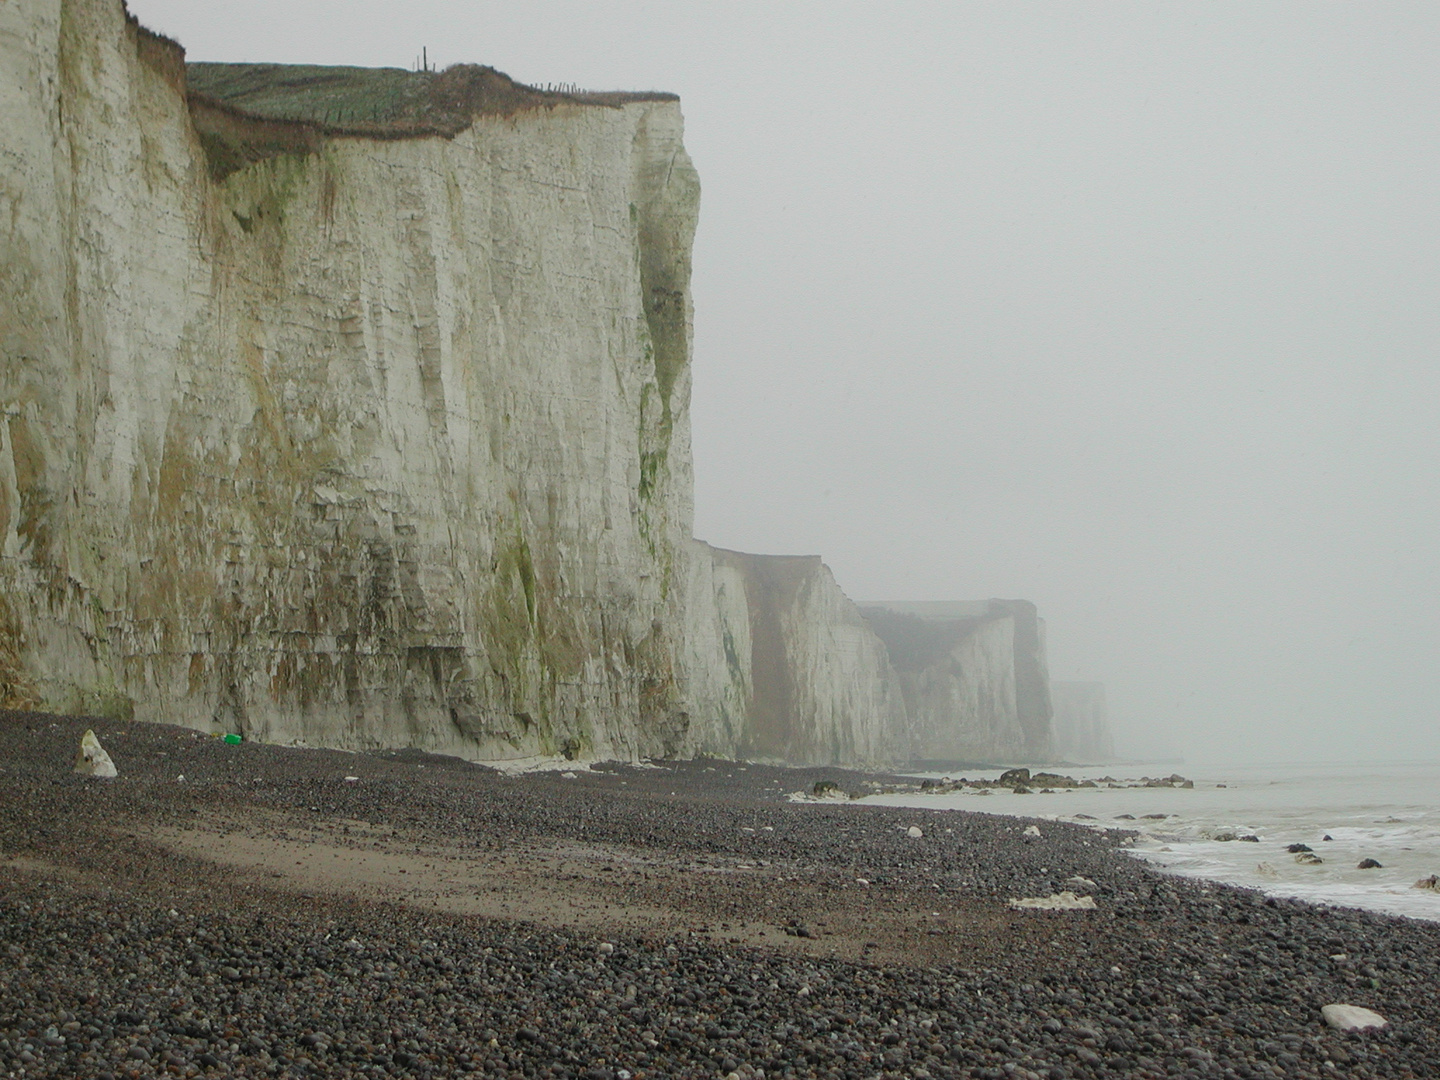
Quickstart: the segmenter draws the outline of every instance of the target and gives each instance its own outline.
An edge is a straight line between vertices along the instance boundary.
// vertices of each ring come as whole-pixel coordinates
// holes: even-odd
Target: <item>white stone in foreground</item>
[[[116,778],[118,772],[112,760],[102,746],[92,729],[86,731],[82,738],[74,769],[75,773],[100,778]]]
[[[1381,1028],[1388,1025],[1388,1021],[1378,1013],[1362,1007],[1337,1003],[1322,1006],[1321,1012],[1326,1023],[1331,1027],[1341,1031]]]
[[[1063,910],[1086,910],[1095,909],[1097,905],[1093,897],[1089,896],[1081,897],[1070,891],[1065,891],[1046,897],[1015,899],[1010,900],[1010,907],[1016,909]]]
[[[918,826],[910,826],[907,831],[907,836],[913,839],[923,838],[923,832]]]
[[[1027,837],[1033,837],[1037,838],[1041,836],[1038,826],[1030,825],[1024,830],[1023,835]]]

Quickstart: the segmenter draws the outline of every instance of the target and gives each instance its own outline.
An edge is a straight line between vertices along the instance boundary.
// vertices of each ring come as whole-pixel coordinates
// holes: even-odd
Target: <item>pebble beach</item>
[[[1310,904],[1163,874],[1126,854],[1127,832],[948,811],[789,800],[819,783],[860,794],[869,777],[836,769],[789,769],[714,761],[599,766],[514,775],[417,752],[348,753],[227,743],[179,727],[0,713],[0,1075],[19,1077],[579,1077],[620,1080],[672,1077],[1428,1077],[1440,1075],[1440,924]],[[75,775],[75,750],[92,727],[119,769],[115,780]],[[1338,1002],[1377,1011],[1386,1027],[1346,1033],[1327,1026],[1320,1009]],[[1010,903],[1070,891],[1093,897],[1094,909],[1031,910]]]

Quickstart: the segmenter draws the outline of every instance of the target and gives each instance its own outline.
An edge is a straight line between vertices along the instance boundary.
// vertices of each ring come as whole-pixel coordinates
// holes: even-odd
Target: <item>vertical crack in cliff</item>
[[[688,522],[669,521],[660,508],[667,507],[672,468],[670,454],[678,415],[688,409],[688,379],[682,379],[690,362],[692,323],[690,288],[691,252],[698,215],[699,181],[689,157],[670,131],[663,135],[652,131],[649,109],[638,122],[632,143],[635,201],[629,206],[635,234],[648,357],[655,381],[642,387],[640,407],[638,498],[641,530],[652,555],[660,564],[662,598],[669,596],[674,572],[673,546],[688,541],[688,536],[672,536],[678,526],[688,534]]]
[[[663,424],[671,424],[674,407],[672,399],[678,376],[689,363],[691,316],[689,287],[691,270],[690,252],[693,242],[699,198],[698,179],[685,151],[676,145],[668,154],[658,155],[651,143],[648,123],[642,121],[635,136],[639,197],[636,223],[645,318],[653,354],[654,373],[660,394]]]
[[[751,638],[750,695],[744,732],[737,751],[742,757],[778,760],[810,760],[818,747],[810,745],[798,717],[799,696],[789,643],[795,606],[804,582],[822,566],[817,556],[760,556],[712,548],[716,562],[737,569],[742,577]]]

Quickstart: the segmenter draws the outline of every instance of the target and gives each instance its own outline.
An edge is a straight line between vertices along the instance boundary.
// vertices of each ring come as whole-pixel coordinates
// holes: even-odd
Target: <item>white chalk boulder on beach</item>
[[[1096,883],[1092,880],[1079,875],[1075,875],[1066,879],[1065,884],[1074,888],[1095,889]]]
[[[923,837],[923,832],[919,827],[911,825],[907,830],[907,836],[913,839],[918,839]]]
[[[118,776],[118,772],[111,758],[101,745],[93,730],[86,731],[81,741],[74,768],[75,772],[83,775],[100,778],[114,778]]]
[[[1321,1013],[1326,1023],[1332,1028],[1343,1031],[1383,1028],[1388,1025],[1388,1021],[1378,1013],[1362,1007],[1347,1004],[1333,1003],[1322,1006]]]
[[[1010,900],[1010,907],[1017,909],[1048,910],[1090,910],[1096,908],[1096,902],[1092,896],[1079,896],[1069,891],[1065,891],[1046,897],[1039,897],[1016,899]]]
[[[1041,834],[1038,826],[1032,825],[1026,827],[1023,833],[1024,836],[1029,837],[1039,838]]]

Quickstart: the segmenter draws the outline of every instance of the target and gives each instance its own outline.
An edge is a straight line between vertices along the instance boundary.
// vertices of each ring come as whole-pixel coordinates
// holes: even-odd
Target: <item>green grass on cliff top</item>
[[[310,65],[187,63],[188,89],[261,118],[342,126],[355,123],[421,119],[430,97],[430,82],[435,75],[396,68],[333,67]]]
[[[189,92],[256,118],[314,124],[329,129],[393,134],[456,133],[482,114],[507,114],[569,102],[600,105],[618,105],[633,100],[672,100],[675,95],[655,93],[563,93],[526,86],[487,66],[457,65],[440,72],[399,69],[273,64],[194,63],[186,64]]]

